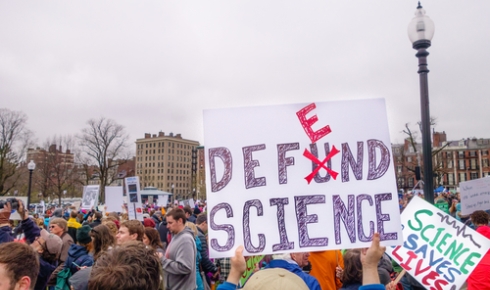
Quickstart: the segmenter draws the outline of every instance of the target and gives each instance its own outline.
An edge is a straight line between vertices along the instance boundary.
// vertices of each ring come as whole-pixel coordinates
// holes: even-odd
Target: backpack
[[[59,272],[58,272],[56,281],[55,290],[71,290],[69,282],[69,279],[72,275],[70,268],[65,266],[66,267]],[[85,256],[82,256],[75,260],[76,265],[81,263],[81,258]]]

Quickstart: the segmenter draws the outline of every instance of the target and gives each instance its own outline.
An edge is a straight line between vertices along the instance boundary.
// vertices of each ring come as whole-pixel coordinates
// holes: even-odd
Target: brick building
[[[444,132],[433,132],[432,140],[433,154],[434,184],[434,189],[441,185],[454,189],[458,187],[460,182],[486,177],[490,175],[490,139],[476,138],[469,138],[456,141],[447,141],[446,133]],[[422,148],[420,144],[415,144],[412,146],[411,142],[407,139],[404,144],[392,144],[392,149],[398,188],[406,190],[411,190],[416,183],[415,167],[419,164],[423,169],[423,163]]]
[[[136,140],[136,175],[140,177],[141,188],[150,187],[155,187],[160,190],[174,193],[175,199],[185,199],[190,198],[196,189],[196,169],[197,165],[196,161],[197,155],[196,149],[199,145],[198,141],[183,139],[181,134],[175,134],[171,133],[167,135],[163,132],[159,132],[158,135],[146,133],[144,138]]]

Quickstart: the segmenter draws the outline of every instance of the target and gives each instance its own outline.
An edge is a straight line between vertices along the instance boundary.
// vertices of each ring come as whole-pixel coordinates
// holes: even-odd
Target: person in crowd
[[[58,262],[58,266],[52,274],[48,282],[48,286],[52,286],[56,285],[57,276],[60,271],[64,268],[66,259],[68,258],[68,252],[70,247],[74,242],[70,235],[67,232],[67,221],[62,218],[55,218],[50,220],[49,227],[49,232],[60,237],[62,241],[62,247],[60,256]]]
[[[114,249],[116,242],[115,236],[113,236],[109,229],[106,225],[102,224],[97,226],[90,231],[90,235],[92,240],[93,248],[93,258],[95,262],[101,255],[109,250]]]
[[[38,255],[32,247],[22,243],[17,243],[8,242],[0,244],[0,289],[30,290],[34,289],[40,268],[39,259]]]
[[[292,253],[276,254],[272,256],[273,258],[265,268],[265,269],[272,268],[281,268],[293,273],[297,275],[305,282],[309,289],[321,290],[320,285],[317,280],[317,279],[307,273],[303,272],[302,268],[308,264],[308,259],[310,255],[307,251],[303,253]]]
[[[165,253],[163,245],[160,239],[160,238],[159,234],[157,230],[153,228],[145,227],[145,231],[143,239],[143,243],[148,246],[152,247],[157,253],[161,253],[163,254]]]
[[[490,289],[490,277],[488,273],[490,273],[490,251],[488,251],[483,257],[471,274],[469,276],[467,280],[467,290],[486,289]],[[481,234],[488,239],[490,239],[490,227],[488,226],[489,220],[489,216],[486,212],[481,210],[477,210],[470,215],[470,218],[475,227],[477,232]]]
[[[14,236],[12,232],[12,228],[10,223],[9,221],[12,210],[10,202],[7,201],[4,203],[4,207],[0,210],[0,243],[4,243],[14,241]]]
[[[62,245],[62,241],[60,237],[49,233],[43,229],[41,230],[30,218],[21,200],[19,200],[18,213],[22,219],[21,228],[25,236],[26,242],[38,253],[39,257],[40,269],[34,287],[35,290],[41,290],[46,289],[49,278],[58,265],[58,259],[61,252]]]
[[[337,275],[344,267],[344,263],[342,254],[340,250],[326,250],[328,251],[312,252],[310,254],[309,260],[311,264],[311,268],[310,275],[316,278],[319,283],[320,283],[321,289],[332,290],[337,290],[342,287],[342,283],[339,276]]]
[[[202,278],[206,275],[203,271],[202,274],[199,269],[200,269],[200,265],[202,257],[201,256],[201,252],[202,248],[201,241],[198,237],[198,232],[197,228],[195,224],[188,221],[185,223],[186,227],[190,228],[194,234],[194,240],[196,244],[196,280],[197,290],[204,290],[204,284],[202,283],[208,283]]]
[[[159,290],[161,283],[161,267],[160,262],[154,251],[151,247],[146,247],[143,243],[136,241],[129,241],[122,245],[101,256],[93,267],[89,277],[88,289],[95,290],[104,290],[108,289],[117,290],[131,290],[135,289],[142,290]],[[195,286],[184,288],[165,288],[170,290],[175,289],[195,289]]]
[[[151,216],[151,218],[155,224],[155,225],[156,230],[162,221],[162,215],[160,211],[154,211],[154,212]]]
[[[70,216],[70,217],[67,222],[68,233],[72,238],[75,244],[77,242],[76,237],[77,229],[81,227],[82,225],[79,223],[78,223],[76,219],[78,215],[77,211],[71,211]]]
[[[119,245],[121,245],[128,241],[132,240],[143,241],[144,231],[144,227],[140,221],[136,220],[123,221],[116,236],[118,246]]]
[[[164,217],[162,217],[162,221],[156,226],[157,231],[159,232],[160,238],[161,241],[165,249],[170,242],[171,236],[170,232],[168,231],[166,218]]]
[[[194,223],[196,222],[196,218],[197,217],[193,216],[193,211],[191,207],[189,206],[185,206],[184,209],[185,214],[187,222],[188,221]]]
[[[208,250],[208,246],[206,236],[208,229],[207,218],[208,217],[204,214],[198,216],[195,223],[196,223],[198,232],[198,237],[200,240],[202,249],[200,250],[201,256],[201,261],[200,265],[204,273],[213,273],[213,278],[217,278],[219,274],[219,270],[217,266],[209,259]]]
[[[166,216],[167,222],[167,227],[173,236],[171,241],[167,248],[165,255],[160,255],[164,276],[164,284],[166,289],[195,289],[196,285],[196,259],[197,251],[192,230],[185,226],[186,218],[184,211],[181,209],[177,208],[168,212]]]
[[[151,217],[146,217],[148,218],[144,218],[143,224],[145,228],[147,227],[151,228],[155,228],[156,225],[154,221]]]
[[[118,233],[119,228],[118,228],[117,224],[110,220],[103,220],[102,223],[103,225],[107,226],[111,234],[116,238],[116,237]]]
[[[95,211],[94,215],[93,213],[92,222],[88,225],[92,228],[93,228],[101,224],[102,217],[102,213],[98,211]]]
[[[92,229],[89,225],[85,225],[78,229],[77,234],[77,244],[73,244],[71,245],[68,253],[68,257],[65,263],[65,269],[69,269],[72,275],[83,267],[89,267],[93,265],[94,260],[92,255],[90,254],[93,248],[92,239],[90,233]]]
[[[37,225],[40,229],[47,229],[47,228],[44,223],[44,219],[42,218],[39,218],[35,219],[35,221]]]

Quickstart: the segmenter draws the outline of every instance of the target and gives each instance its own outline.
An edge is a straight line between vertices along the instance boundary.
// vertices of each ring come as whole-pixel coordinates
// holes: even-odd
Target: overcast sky
[[[41,144],[49,136],[79,133],[89,118],[108,117],[125,126],[132,143],[146,132],[155,134],[159,131],[181,133],[184,138],[203,142],[202,113],[203,109],[372,98],[386,98],[392,143],[401,143],[404,137],[401,132],[408,121],[415,130],[420,119],[420,102],[417,60],[407,35],[407,27],[413,16],[417,5],[416,1],[374,0],[310,1],[12,1],[2,0],[0,6],[0,107],[27,113],[29,126]],[[490,0],[459,1],[422,1],[427,14],[435,22],[435,34],[429,52],[429,90],[431,115],[437,118],[436,131],[446,131],[449,140],[473,137],[490,138],[489,96],[490,84]]]

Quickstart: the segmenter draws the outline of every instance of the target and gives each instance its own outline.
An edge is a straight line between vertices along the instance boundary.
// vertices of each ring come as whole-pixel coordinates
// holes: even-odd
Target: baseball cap
[[[58,257],[61,252],[62,245],[62,241],[60,237],[56,235],[50,233],[43,229],[42,231],[41,229],[41,237],[45,240],[46,246],[47,251],[51,254],[56,254]]]
[[[248,279],[243,288],[243,290],[286,290],[290,289],[299,290],[309,290],[309,288],[303,280],[297,275],[291,272],[281,268],[268,268],[270,269],[261,270],[255,273]]]

